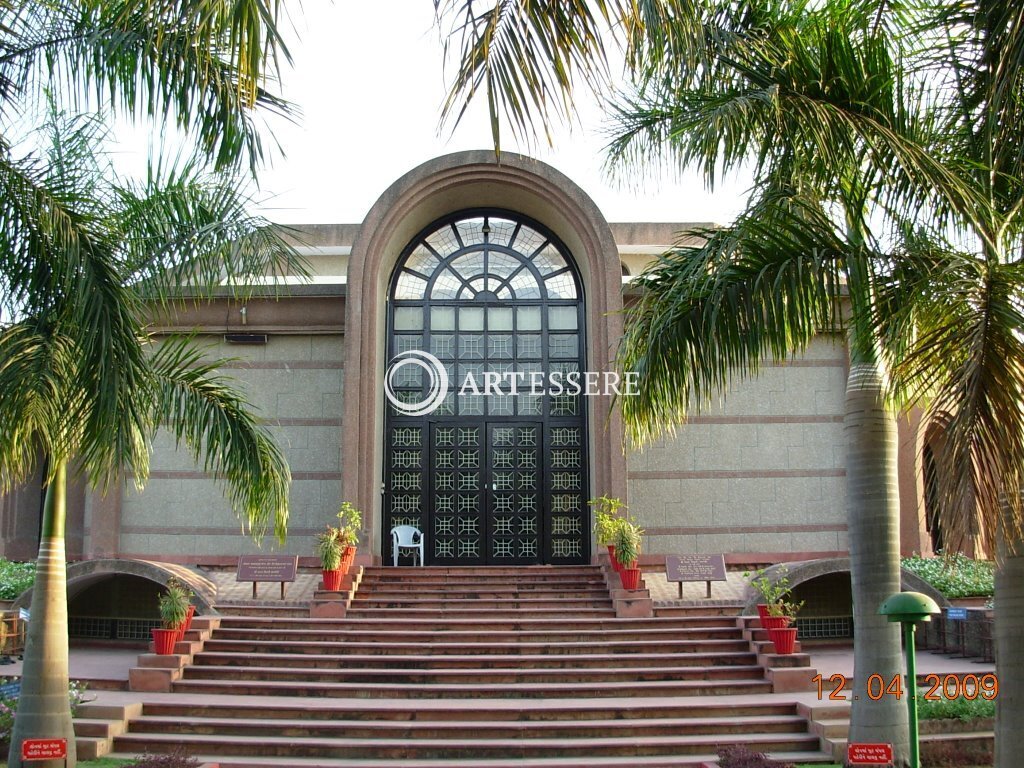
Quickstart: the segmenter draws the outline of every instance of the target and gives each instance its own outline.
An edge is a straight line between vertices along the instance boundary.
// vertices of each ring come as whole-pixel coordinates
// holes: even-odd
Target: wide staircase
[[[115,754],[168,751],[181,743],[190,753],[232,768],[247,766],[494,766],[687,766],[713,760],[720,745],[740,743],[787,759],[820,760],[819,739],[785,696],[765,696],[772,688],[734,617],[700,616],[618,619],[599,567],[367,568],[346,616],[334,620],[298,617],[227,615],[168,694],[149,704],[114,743]]]

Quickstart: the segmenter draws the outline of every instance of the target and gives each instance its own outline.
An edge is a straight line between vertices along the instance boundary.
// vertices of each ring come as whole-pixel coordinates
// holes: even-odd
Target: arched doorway
[[[425,403],[438,380],[421,364],[395,365],[410,354],[430,353],[447,375],[447,388],[427,411],[389,403],[385,411],[382,547],[385,562],[390,561],[390,528],[409,523],[426,532],[428,563],[459,565],[568,564],[589,562],[590,550],[585,498],[587,488],[586,411],[580,393],[572,393],[585,366],[584,299],[579,273],[569,251],[550,230],[525,216],[499,209],[465,211],[439,219],[421,231],[405,248],[389,281],[386,353],[389,391],[402,404]]]

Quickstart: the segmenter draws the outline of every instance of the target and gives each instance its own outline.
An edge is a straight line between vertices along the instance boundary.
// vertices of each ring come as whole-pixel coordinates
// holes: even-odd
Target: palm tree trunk
[[[885,406],[883,377],[880,365],[873,362],[852,362],[847,385],[844,425],[847,441],[848,530],[854,615],[854,680],[849,694],[852,698],[849,742],[892,742],[896,767],[909,765],[909,737],[906,695],[914,689],[913,682],[903,684],[903,697],[883,692],[895,677],[902,679],[904,671],[899,624],[890,622],[878,613],[881,602],[901,588],[899,550],[899,513],[896,459],[897,437],[895,423]]]
[[[996,611],[995,616],[996,673],[999,686],[996,711],[995,744],[995,768],[1018,768],[1024,753],[1024,692],[1024,656],[1021,652],[1021,638],[1024,633],[1024,542],[1018,540],[1002,545],[1001,562],[996,573],[995,586]]]
[[[44,506],[40,547],[23,663],[22,686],[11,739],[8,761],[10,768],[22,767],[21,746],[24,739],[43,738],[65,738],[68,742],[68,768],[76,766],[76,754],[69,698],[68,621],[65,542],[64,537],[66,510],[66,463],[60,462],[54,469],[53,478],[47,488]],[[61,768],[66,764],[62,759],[24,763],[32,768]]]

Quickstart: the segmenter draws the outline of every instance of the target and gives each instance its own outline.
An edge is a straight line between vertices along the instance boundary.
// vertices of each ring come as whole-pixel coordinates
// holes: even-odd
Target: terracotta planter
[[[620,572],[620,577],[623,588],[627,590],[638,590],[641,576],[641,570],[634,567],[624,567]]]
[[[769,635],[777,654],[786,655],[791,654],[794,652],[797,635],[797,629],[794,627],[777,628],[769,629]]]
[[[790,618],[786,616],[766,616],[762,621],[762,626],[766,629],[770,631],[774,629],[780,629],[788,627],[791,622]]]
[[[356,553],[356,547],[348,544],[342,556],[341,569],[343,573],[347,573],[353,564]]]
[[[616,561],[614,556],[615,548],[613,544],[606,545],[608,553],[610,563],[614,566]]]
[[[768,606],[767,604],[758,604],[756,606],[759,618],[762,628],[766,628],[765,619],[769,617]]]
[[[334,570],[323,570],[322,574],[324,585],[324,589],[328,591],[340,591],[343,573],[339,568]]]
[[[169,655],[174,653],[174,647],[178,637],[178,629],[173,629],[155,628],[151,630],[153,640],[155,653],[162,655]]]
[[[192,604],[189,604],[183,629],[185,633],[190,630],[193,618],[195,614],[196,610],[196,606]]]

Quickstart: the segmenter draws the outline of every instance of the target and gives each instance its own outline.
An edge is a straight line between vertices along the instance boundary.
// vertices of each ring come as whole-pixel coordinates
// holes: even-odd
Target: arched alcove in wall
[[[853,632],[852,617],[853,613],[850,574],[850,562],[848,558],[829,558],[793,563],[782,563],[765,569],[764,574],[774,585],[782,579],[787,579],[791,594],[785,599],[795,602],[805,602],[798,617],[803,638],[834,638],[851,637]],[[920,592],[929,596],[941,607],[949,606],[949,602],[940,592],[912,572],[901,569],[902,590]],[[748,587],[743,614],[754,615],[760,598],[754,590]]]
[[[149,641],[149,627],[159,621],[157,598],[172,577],[185,584],[195,594],[192,600],[200,614],[216,613],[213,607],[217,587],[197,569],[175,564],[137,560],[107,558],[69,563],[67,569],[69,628],[71,637],[105,640]],[[27,590],[14,601],[13,609],[31,608],[32,590]]]

